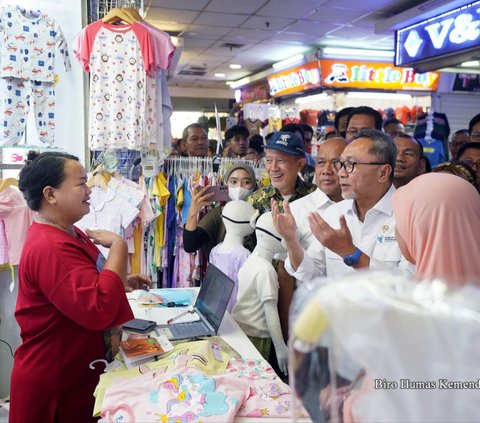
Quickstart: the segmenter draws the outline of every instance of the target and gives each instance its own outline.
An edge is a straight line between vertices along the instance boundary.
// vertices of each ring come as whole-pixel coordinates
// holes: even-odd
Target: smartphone
[[[142,333],[147,333],[151,331],[156,327],[157,323],[154,321],[143,319],[137,318],[135,318],[131,320],[126,322],[122,325],[125,330],[127,330]]]
[[[228,186],[226,185],[218,185],[216,186],[210,186],[206,191],[206,193],[211,193],[215,194],[211,197],[210,196],[210,201],[219,202],[225,202],[230,200],[228,193]]]

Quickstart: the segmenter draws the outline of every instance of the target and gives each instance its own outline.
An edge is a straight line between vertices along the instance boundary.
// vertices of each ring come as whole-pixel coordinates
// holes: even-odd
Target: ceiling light
[[[229,84],[231,88],[235,89],[247,84],[250,82],[250,78],[248,77],[246,77],[236,81],[233,81]]]
[[[243,67],[239,64],[231,64],[228,66],[232,69],[240,69]]]
[[[394,51],[380,50],[353,49],[345,48],[338,48],[326,47],[322,49],[322,51],[324,56],[336,56],[334,57],[343,56],[352,56],[371,57],[394,58]]]
[[[291,57],[273,64],[272,67],[277,70],[286,68],[303,61],[304,59],[304,55],[302,54],[298,54],[296,55]]]
[[[411,100],[412,96],[408,94],[386,93],[361,92],[347,92],[347,98],[354,99],[377,99],[398,100]]]
[[[218,78],[223,78],[225,77],[225,73],[215,73],[214,76]]]
[[[319,93],[321,94],[312,95],[304,97],[300,97],[296,99],[295,98],[295,103],[298,104],[302,104],[314,102],[324,100],[328,98],[329,97],[327,93]]]
[[[480,66],[480,61],[467,61],[469,62],[464,62],[459,66],[466,67],[475,67]]]

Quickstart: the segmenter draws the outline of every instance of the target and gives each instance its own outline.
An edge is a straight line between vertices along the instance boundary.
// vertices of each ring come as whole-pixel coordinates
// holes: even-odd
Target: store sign
[[[268,81],[270,89],[270,95],[274,97],[283,96],[303,91],[321,86],[319,65],[317,60],[305,64],[285,71],[274,74],[268,77]]]
[[[439,78],[439,72],[416,73],[413,68],[405,68],[395,67],[386,63],[368,62],[360,62],[337,60],[321,60],[322,87],[375,89],[386,90],[410,90],[433,91],[437,89]]]
[[[408,64],[432,58],[465,50],[479,46],[480,42],[480,0],[472,3],[396,31],[395,54],[395,65],[401,65]]]

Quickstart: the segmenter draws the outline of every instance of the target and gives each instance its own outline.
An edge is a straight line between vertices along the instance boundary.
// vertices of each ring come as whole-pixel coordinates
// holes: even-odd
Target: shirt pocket
[[[398,266],[401,259],[401,253],[397,243],[395,242],[384,244],[377,244],[375,247],[370,260],[374,262],[369,266],[376,268],[390,268]]]

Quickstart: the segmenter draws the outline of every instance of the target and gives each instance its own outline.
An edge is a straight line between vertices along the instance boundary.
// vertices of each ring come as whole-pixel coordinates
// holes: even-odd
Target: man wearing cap
[[[299,281],[310,281],[316,277],[326,276],[331,277],[343,275],[362,268],[391,269],[399,268],[410,274],[414,274],[414,268],[402,257],[395,235],[395,220],[392,207],[392,196],[395,189],[393,185],[393,171],[396,159],[396,147],[387,134],[377,130],[372,129],[363,131],[345,148],[339,160],[333,162],[340,179],[343,201],[330,206],[322,216],[317,213],[310,213],[308,218],[311,230],[316,238],[305,252],[301,245],[296,232],[295,223],[287,203],[284,207],[286,213],[282,214],[277,206],[273,203],[272,212],[275,226],[287,245],[288,257],[285,263],[286,270]]]
[[[282,208],[284,200],[292,202],[309,194],[315,190],[316,186],[301,179],[299,174],[306,164],[304,141],[295,134],[287,132],[277,132],[267,141],[265,161],[267,172],[270,178],[271,184],[256,191],[247,200],[253,207],[263,213],[271,210],[271,203],[273,198]],[[279,287],[278,307],[283,333],[286,340],[288,335],[288,310],[295,282],[291,276],[287,274],[282,261],[276,261],[274,265],[278,273]]]
[[[276,132],[268,141],[266,148],[265,162],[267,172],[270,178],[271,184],[255,192],[249,197],[248,202],[262,213],[271,210],[271,199],[275,199],[281,208],[285,199],[292,202],[316,190],[315,185],[305,182],[299,177],[299,173],[305,167],[305,150],[303,140],[295,134],[286,132]]]

